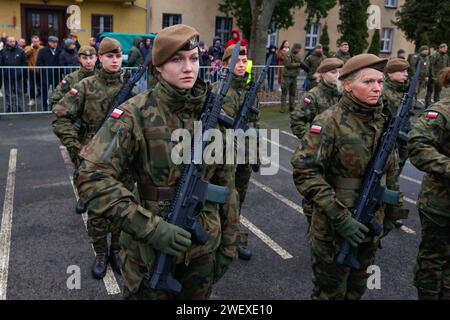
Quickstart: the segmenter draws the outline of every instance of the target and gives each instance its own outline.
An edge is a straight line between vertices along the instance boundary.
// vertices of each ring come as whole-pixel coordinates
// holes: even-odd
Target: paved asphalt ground
[[[9,258],[6,271],[0,266],[0,282],[7,276],[6,299],[120,299],[121,295],[116,293],[122,286],[120,276],[116,275],[107,281],[98,281],[91,278],[89,269],[95,255],[88,241],[82,216],[75,214],[74,209],[76,199],[70,179],[72,169],[65,164],[59,141],[51,131],[51,117],[47,115],[17,117],[1,117],[0,122],[0,211],[0,215],[12,215]],[[263,116],[263,125],[268,128],[281,127],[279,157],[280,170],[276,176],[254,175],[242,212],[244,229],[250,228],[249,242],[255,256],[249,261],[236,260],[224,278],[213,290],[212,299],[308,299],[312,289],[311,277],[310,256],[306,237],[307,223],[299,208],[301,197],[296,190],[292,180],[290,160],[298,141],[288,133],[288,114],[280,114],[277,109],[265,109]],[[415,204],[405,201],[405,207],[410,210],[410,217],[405,223],[415,234],[396,229],[382,243],[383,249],[378,252],[376,263],[381,269],[381,289],[368,290],[365,299],[416,299],[416,294],[413,285],[413,269],[420,238],[419,218]],[[406,197],[413,201],[417,199],[422,175],[409,162],[404,169],[401,185]],[[70,275],[67,271],[68,266],[79,266],[81,273],[81,289],[68,289],[66,283]],[[9,172],[9,191],[14,183],[14,192],[6,194],[6,199],[13,197],[12,207],[5,202],[11,149],[17,149],[17,164],[15,173]],[[0,245],[0,262],[5,261],[5,237]],[[0,284],[0,299],[2,289]]]

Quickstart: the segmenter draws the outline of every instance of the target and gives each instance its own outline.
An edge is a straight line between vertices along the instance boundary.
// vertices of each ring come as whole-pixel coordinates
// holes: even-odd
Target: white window
[[[320,31],[320,24],[310,24],[308,31],[306,35],[306,41],[305,48],[308,49],[312,49],[319,43]]]
[[[393,29],[391,28],[382,28],[381,33],[381,47],[380,51],[383,53],[389,53],[392,51],[393,35]]]
[[[276,46],[278,42],[278,32],[276,28],[274,23],[273,23],[269,26],[267,42],[267,47],[270,47],[270,45],[274,45]]]
[[[385,0],[385,7],[390,8],[397,8],[397,0]]]
[[[165,28],[173,25],[180,24],[182,20],[181,14],[169,14],[163,13],[163,23],[162,27]]]
[[[233,19],[229,17],[218,17],[217,15],[216,19],[215,32],[215,36],[220,38],[223,45],[224,45],[230,40],[231,36],[232,27],[233,23]]]

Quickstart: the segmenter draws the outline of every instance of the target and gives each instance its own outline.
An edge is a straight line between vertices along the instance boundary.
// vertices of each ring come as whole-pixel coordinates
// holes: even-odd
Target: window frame
[[[306,33],[305,45],[305,49],[308,50],[314,49],[315,46],[319,43],[320,43],[321,27],[320,23],[311,23],[308,28],[308,30]],[[317,34],[311,33],[312,29],[315,26],[317,26]],[[316,39],[316,42],[314,43],[313,39]],[[311,39],[311,41],[308,41],[308,39]]]
[[[385,0],[384,3],[385,8],[397,9],[398,7],[398,1],[396,0]],[[394,4],[390,3],[393,2],[394,2]]]
[[[114,16],[111,14],[91,14],[91,36],[94,37],[103,32],[114,32]],[[101,17],[105,18],[106,17],[110,18],[111,25],[110,26],[110,30],[106,30],[105,31],[105,27],[103,27],[104,30],[101,31],[100,26],[100,19]],[[98,18],[97,17],[99,18],[98,32],[96,33],[94,33],[94,18]]]
[[[181,24],[182,22],[182,14],[176,13],[162,13],[162,26],[163,30],[164,28],[172,26],[177,24]],[[169,24],[170,22],[170,20],[172,20],[170,25],[165,25],[165,19],[166,15],[169,19]],[[173,23],[174,17],[178,17],[176,18],[180,20],[176,23]],[[171,17],[172,19],[170,19]]]
[[[233,19],[232,17],[220,16],[216,16],[215,24],[215,28],[214,32],[215,36],[220,38],[223,45],[225,45],[231,37],[232,30],[233,26]],[[228,21],[229,25],[229,30],[226,30],[223,28],[218,29],[218,21],[224,21],[224,23],[221,23],[220,27],[227,24],[226,21]],[[221,30],[221,32],[218,31]]]
[[[394,38],[394,29],[392,28],[383,28],[381,29],[380,42],[380,53],[392,53],[393,44]],[[385,38],[385,32],[387,31],[390,30],[389,48],[385,50],[385,46],[387,38]]]

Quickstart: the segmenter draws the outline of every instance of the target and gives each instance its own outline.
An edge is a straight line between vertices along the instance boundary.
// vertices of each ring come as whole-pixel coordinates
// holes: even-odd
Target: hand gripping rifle
[[[197,163],[193,157],[194,153],[192,150],[190,163],[183,166],[183,172],[178,183],[176,194],[172,202],[167,219],[168,222],[178,226],[190,232],[194,241],[200,244],[205,244],[209,238],[208,232],[202,228],[198,221],[199,215],[203,206],[207,200],[212,202],[221,203],[226,203],[226,199],[228,195],[228,188],[220,186],[212,185],[202,178],[203,167],[202,163]],[[203,136],[206,131],[217,127],[219,114],[222,107],[223,101],[231,85],[233,77],[233,72],[238,56],[240,48],[240,43],[238,43],[233,51],[229,68],[224,68],[220,71],[219,76],[220,85],[217,92],[210,94],[207,99],[202,113],[200,119],[202,126],[202,130],[195,133],[192,148],[196,146],[201,146],[202,154],[208,142],[203,141]],[[154,269],[150,282],[150,287],[153,289],[162,290],[172,294],[178,295],[182,288],[180,283],[172,276],[173,257],[167,254],[157,251]]]
[[[389,190],[380,184],[388,158],[397,145],[398,140],[407,141],[409,139],[405,130],[409,125],[410,110],[419,79],[420,65],[418,65],[415,74],[410,83],[407,92],[405,92],[402,98],[396,115],[391,118],[386,128],[382,134],[374,156],[371,160],[369,168],[366,172],[361,190],[354,208],[350,209],[352,216],[358,221],[368,227],[371,234],[379,236],[383,230],[382,226],[377,223],[375,214],[381,203],[394,204],[398,204],[400,195],[398,191]],[[351,247],[347,241],[344,241],[338,254],[337,261],[340,265],[345,265],[355,269],[360,269],[360,264],[357,258],[357,249]]]

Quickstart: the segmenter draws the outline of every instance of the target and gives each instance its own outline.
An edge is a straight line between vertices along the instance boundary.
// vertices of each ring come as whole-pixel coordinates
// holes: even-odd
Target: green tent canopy
[[[123,49],[124,59],[125,64],[127,61],[128,55],[133,45],[135,36],[136,37],[140,37],[143,39],[148,38],[153,39],[155,38],[157,34],[155,33],[146,34],[144,33],[126,33],[106,32],[102,32],[98,37],[98,41],[101,41],[104,37],[108,37],[113,38],[117,40],[121,43]]]

